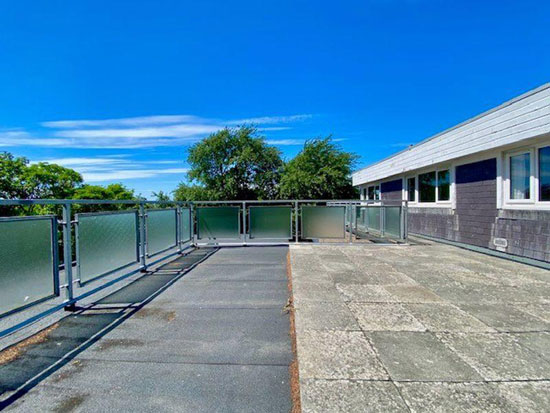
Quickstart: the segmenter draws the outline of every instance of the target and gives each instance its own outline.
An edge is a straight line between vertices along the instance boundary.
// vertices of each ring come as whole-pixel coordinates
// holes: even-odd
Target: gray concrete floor
[[[335,245],[291,246],[291,263],[296,314],[297,347],[303,412],[550,412],[550,271],[545,270],[441,244],[429,243],[415,246]]]
[[[288,315],[282,311],[288,299],[286,271],[287,247],[222,248],[178,280],[178,269],[188,261],[184,258],[138,280],[119,291],[98,301],[88,309],[60,320],[42,341],[26,346],[14,361],[0,365],[0,397],[7,411],[75,411],[96,412],[113,411],[228,412],[288,412],[291,407],[289,380],[289,366],[292,360]],[[142,308],[138,303],[153,291],[161,289],[172,282],[170,286]]]

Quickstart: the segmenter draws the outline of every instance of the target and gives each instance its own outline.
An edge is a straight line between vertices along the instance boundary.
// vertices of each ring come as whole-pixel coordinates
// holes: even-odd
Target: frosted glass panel
[[[162,210],[147,210],[147,249],[148,255],[152,255],[176,245],[176,209],[166,209]]]
[[[356,212],[357,228],[360,230],[366,230],[366,209],[367,208],[358,206],[357,208],[356,206]]]
[[[291,216],[292,208],[283,206],[255,206],[249,208],[250,238],[288,239],[292,237],[291,232]]]
[[[77,230],[78,235],[77,242],[78,276],[83,283],[130,264],[138,261],[137,252],[137,215],[135,211],[119,213],[77,214],[78,225]]]
[[[400,213],[401,208],[397,206],[391,207],[385,207],[385,234],[396,237],[401,237],[401,233],[400,228],[401,224]]]
[[[346,209],[344,206],[330,207],[303,206],[301,209],[302,213],[302,238],[345,238],[345,229],[344,229]]]
[[[198,222],[198,239],[236,239],[240,238],[240,207],[202,207],[197,208]]]
[[[0,314],[23,307],[56,294],[56,284],[54,267],[59,264],[54,264],[52,242],[52,229],[53,217],[42,217],[41,218],[15,219],[0,220]]]
[[[191,238],[190,223],[190,208],[182,208],[181,211],[181,224],[180,228],[181,232],[180,237],[181,241],[184,242],[189,241]]]
[[[380,230],[380,207],[367,207],[367,217],[368,227],[369,229]]]

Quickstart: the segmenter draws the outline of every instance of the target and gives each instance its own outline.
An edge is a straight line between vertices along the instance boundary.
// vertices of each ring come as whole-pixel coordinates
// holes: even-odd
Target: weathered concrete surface
[[[102,305],[61,320],[45,341],[26,349],[11,363],[0,365],[0,411],[4,400],[9,400],[6,411],[101,412],[111,411],[158,412],[289,412],[291,405],[289,366],[293,358],[289,330],[289,316],[283,310],[288,298],[286,264],[288,247],[251,247],[221,249],[177,281],[152,301],[136,311],[127,305],[144,288],[130,288],[101,301]],[[168,265],[162,275],[149,274],[140,284],[162,284],[170,271],[177,271],[177,265]]]
[[[413,246],[337,245],[291,246],[291,258],[302,407],[304,412],[535,412],[548,411],[550,401],[550,271],[540,269],[440,244]]]

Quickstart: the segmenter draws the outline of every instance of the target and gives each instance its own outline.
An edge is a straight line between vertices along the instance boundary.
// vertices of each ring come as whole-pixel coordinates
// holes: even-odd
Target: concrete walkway
[[[283,312],[287,299],[286,259],[288,248],[284,247],[222,248],[174,283],[143,308],[134,308],[136,303],[143,299],[143,291],[158,289],[176,279],[179,269],[194,258],[184,257],[122,290],[99,301],[93,308],[64,319],[22,350],[13,362],[0,365],[0,400],[8,398],[7,411],[101,412],[110,411],[155,412],[287,412],[291,409],[289,366],[292,360],[288,315]],[[30,380],[22,390],[15,389],[26,380]]]
[[[302,412],[541,412],[550,409],[550,271],[540,269],[440,244],[419,246],[329,245],[291,246],[291,258]]]

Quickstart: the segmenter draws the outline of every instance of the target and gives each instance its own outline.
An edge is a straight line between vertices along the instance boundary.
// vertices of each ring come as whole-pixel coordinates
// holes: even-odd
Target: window
[[[407,200],[410,202],[415,202],[415,200],[416,182],[415,177],[412,177],[407,179]]]
[[[539,201],[550,201],[550,146],[539,148],[539,169],[538,173],[539,183]]]
[[[530,173],[531,157],[529,152],[511,156],[509,157],[510,166],[510,200],[527,200],[531,198],[530,183]]]
[[[378,185],[374,185],[376,186],[369,186],[367,196],[368,194],[368,200],[379,200],[380,198],[380,186]]]
[[[418,175],[419,189],[419,198],[420,202],[436,202],[436,171],[430,172]]]
[[[437,195],[438,201],[450,201],[450,175],[449,170],[437,171]]]

